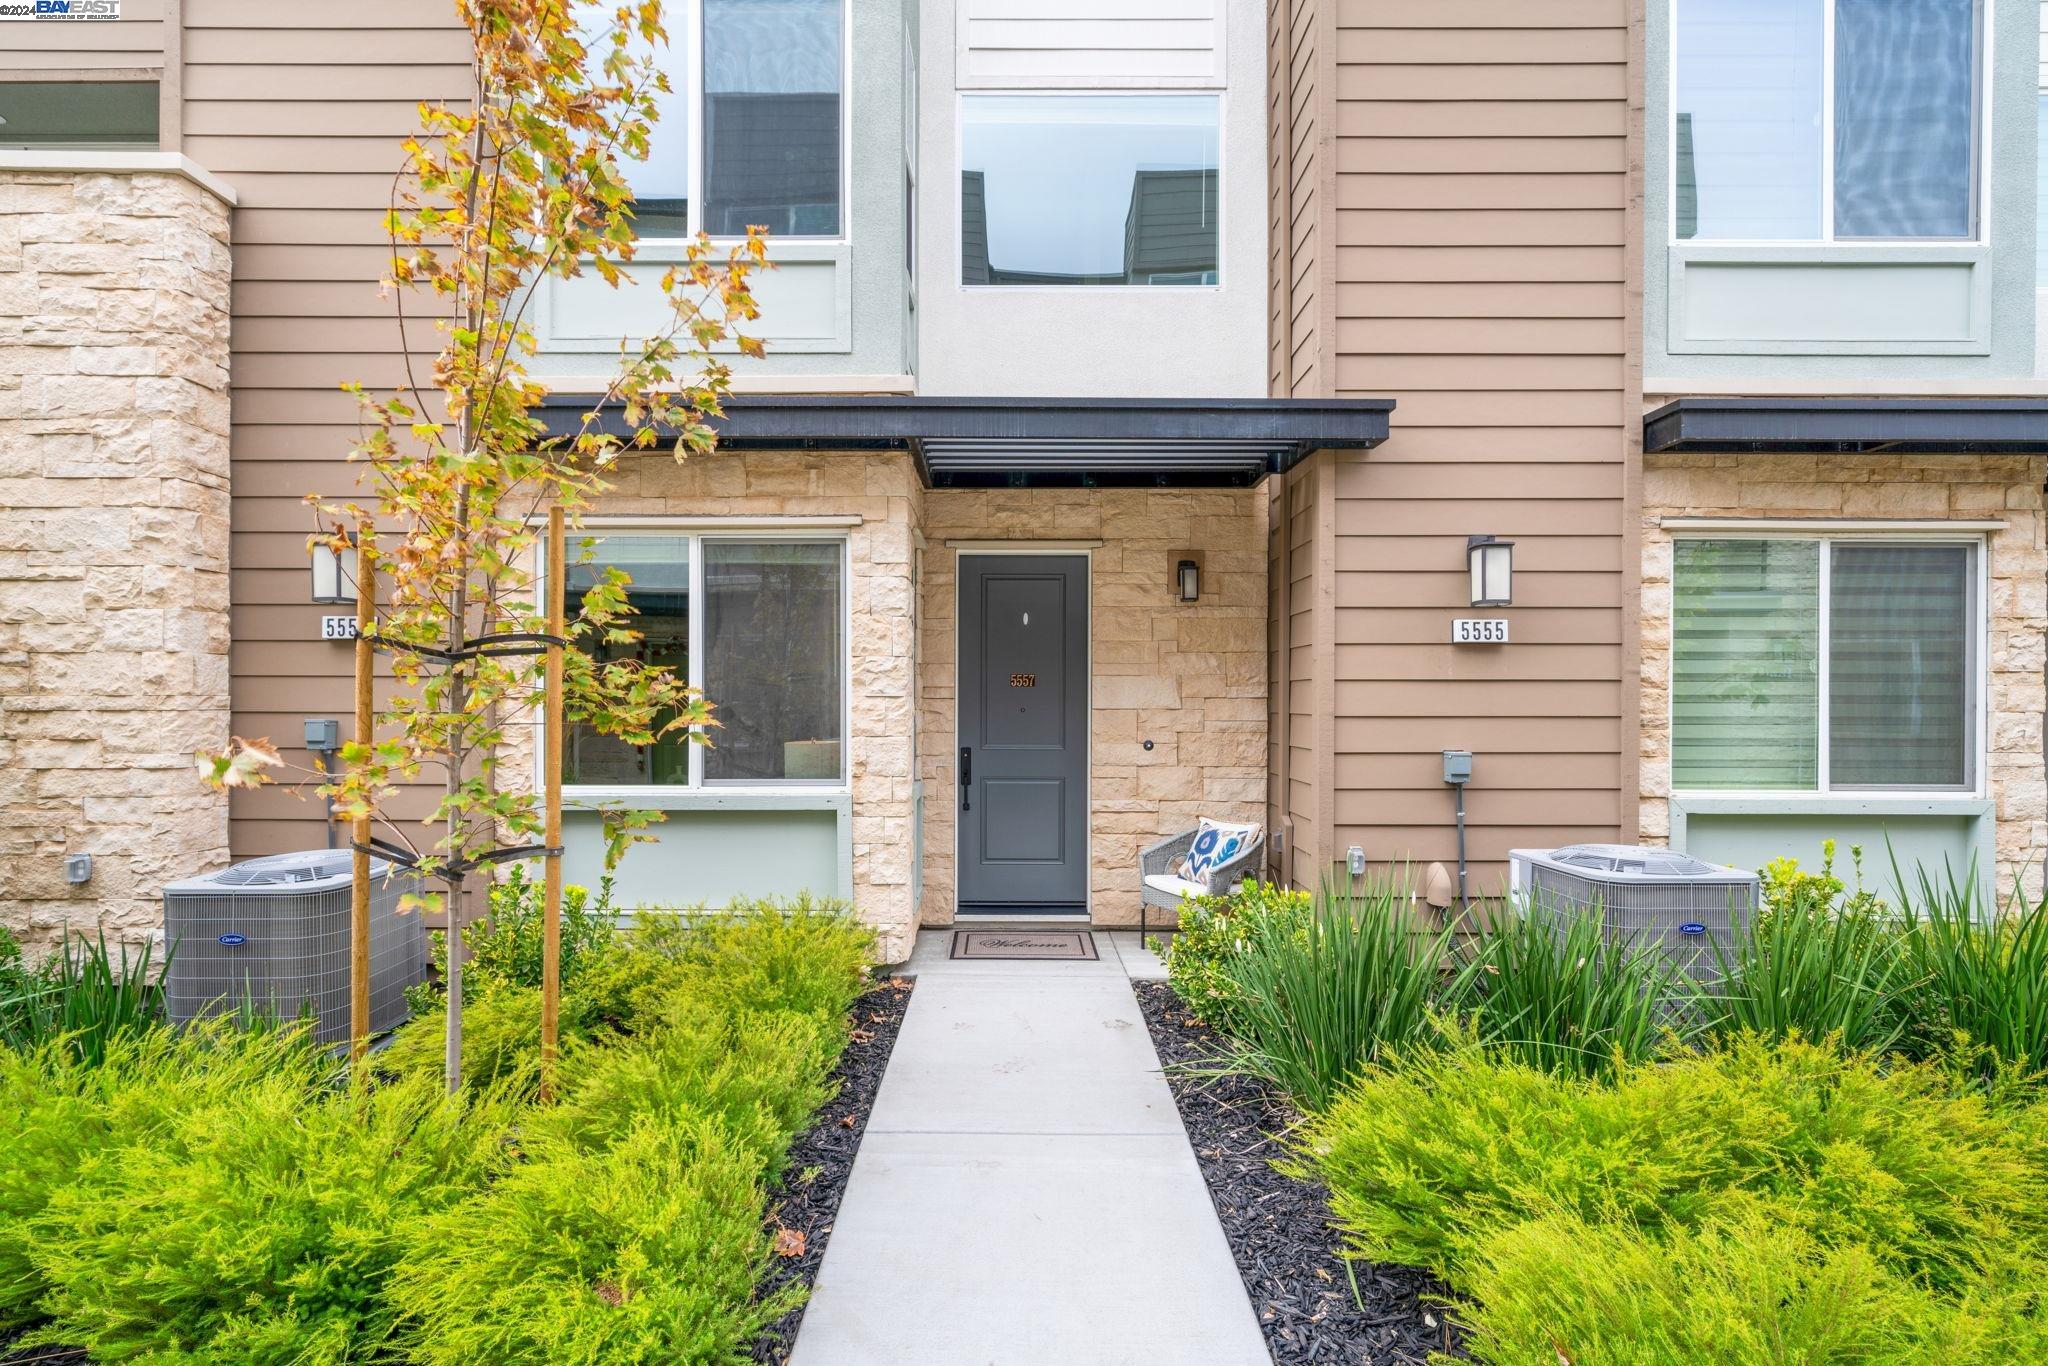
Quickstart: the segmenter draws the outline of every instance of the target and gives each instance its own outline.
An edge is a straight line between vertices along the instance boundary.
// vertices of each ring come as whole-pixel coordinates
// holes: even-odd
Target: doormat
[[[1085,931],[979,931],[957,930],[953,936],[950,955],[951,959],[1040,959],[1097,960],[1098,956],[1092,935]]]

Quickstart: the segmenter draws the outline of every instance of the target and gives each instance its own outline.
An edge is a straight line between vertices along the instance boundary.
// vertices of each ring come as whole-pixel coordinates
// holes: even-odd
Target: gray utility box
[[[250,859],[216,873],[167,885],[164,894],[167,941],[173,946],[166,982],[167,1011],[175,1023],[249,1003],[289,1020],[309,1006],[317,1016],[316,1037],[325,1043],[347,1038],[350,1026],[350,939],[352,854],[345,850],[320,850]],[[393,1028],[407,1017],[404,990],[424,978],[428,959],[426,935],[418,915],[398,913],[399,899],[418,886],[417,876],[372,859],[370,1024],[374,1032]]]
[[[1555,923],[1583,914],[1599,915],[1610,938],[1628,939],[1645,948],[1655,943],[1696,977],[1718,978],[1719,964],[1711,944],[1718,942],[1724,954],[1732,950],[1733,935],[1758,909],[1760,883],[1756,873],[1706,862],[1666,848],[1582,843],[1552,850],[1510,849],[1511,890],[1525,913],[1543,916]]]

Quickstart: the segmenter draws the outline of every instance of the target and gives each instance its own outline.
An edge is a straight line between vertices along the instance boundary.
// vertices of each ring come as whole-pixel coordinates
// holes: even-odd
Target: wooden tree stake
[[[541,1099],[552,1098],[556,1060],[560,981],[561,896],[563,891],[561,798],[564,743],[564,646],[554,642],[547,647],[543,735],[545,787],[544,800],[544,842],[551,852],[546,855],[544,873],[541,1053]],[[545,562],[547,605],[547,633],[559,643],[565,632],[566,571],[564,513],[559,505],[549,509]]]
[[[370,813],[364,809],[352,820],[352,887],[350,955],[352,1080],[360,1081],[371,1028],[370,989],[371,955],[371,899],[369,842],[372,836]],[[375,657],[370,638],[375,618],[375,578],[371,557],[371,524],[365,520],[358,534],[356,552],[357,604],[357,633],[354,646],[355,687],[354,708],[354,741],[361,746],[374,742],[373,698]]]

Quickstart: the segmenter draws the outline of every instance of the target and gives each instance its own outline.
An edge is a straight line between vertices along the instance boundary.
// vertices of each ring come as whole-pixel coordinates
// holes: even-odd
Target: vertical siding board
[[[1315,811],[1317,868],[1305,862],[1296,875],[1311,883],[1355,842],[1377,863],[1453,859],[1455,837],[1434,751],[1464,745],[1478,754],[1468,805],[1474,875],[1490,888],[1511,843],[1634,836],[1636,661],[1616,643],[1634,638],[1630,580],[1640,455],[1630,416],[1641,411],[1640,282],[1629,266],[1641,243],[1641,0],[1435,0],[1325,0],[1311,21],[1313,90],[1297,100],[1294,142],[1311,162],[1308,195],[1296,191],[1296,259],[1326,248],[1293,282],[1296,388],[1309,368],[1337,394],[1396,398],[1392,439],[1372,453],[1317,456],[1312,538],[1292,566],[1308,602],[1304,651],[1314,718],[1293,779],[1314,789],[1294,798]],[[1517,537],[1515,644],[1492,652],[1449,645],[1449,619],[1466,614],[1464,534]]]

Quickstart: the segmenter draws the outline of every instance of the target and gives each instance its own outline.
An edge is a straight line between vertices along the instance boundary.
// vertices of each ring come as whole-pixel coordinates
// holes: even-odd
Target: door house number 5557
[[[1453,619],[1451,641],[1456,644],[1488,644],[1507,643],[1509,639],[1509,628],[1507,619],[1465,619]]]

